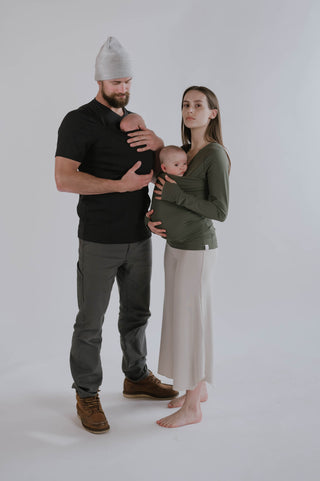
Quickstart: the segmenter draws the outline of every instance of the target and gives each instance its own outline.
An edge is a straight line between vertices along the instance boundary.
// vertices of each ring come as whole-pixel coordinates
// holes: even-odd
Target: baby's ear
[[[163,172],[166,172],[166,166],[163,164],[161,164],[161,168]]]

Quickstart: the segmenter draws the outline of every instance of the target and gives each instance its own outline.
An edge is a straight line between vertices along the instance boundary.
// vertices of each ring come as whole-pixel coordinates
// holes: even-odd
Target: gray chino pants
[[[88,397],[96,394],[102,382],[102,369],[100,355],[104,316],[107,309],[113,284],[116,277],[119,291],[120,309],[119,313],[118,326],[123,357],[122,362],[122,369],[127,378],[134,380],[144,379],[148,374],[146,363],[146,342],[145,331],[150,313],[149,309],[151,268],[151,239],[139,242],[126,244],[106,244],[84,241],[79,239],[79,258],[77,269],[78,304],[79,310],[74,327],[70,357],[71,370],[74,381],[73,387],[77,390],[80,397]]]

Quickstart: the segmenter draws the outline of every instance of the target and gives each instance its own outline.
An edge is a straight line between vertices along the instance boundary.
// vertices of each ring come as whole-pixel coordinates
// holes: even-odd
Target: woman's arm
[[[227,156],[223,150],[218,149],[210,153],[210,157],[207,161],[208,167],[206,174],[208,189],[208,199],[201,199],[190,194],[185,193],[177,184],[169,181],[165,182],[161,194],[161,199],[174,203],[205,217],[223,222],[226,219],[228,211],[229,187],[229,177],[228,173],[229,163]],[[166,175],[166,180],[169,178]]]

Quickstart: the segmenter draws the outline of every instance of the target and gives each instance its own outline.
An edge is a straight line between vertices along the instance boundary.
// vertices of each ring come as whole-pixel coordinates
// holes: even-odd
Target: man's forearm
[[[57,187],[59,191],[64,192],[75,193],[85,195],[94,195],[117,192],[124,192],[121,180],[114,180],[99,178],[89,174],[82,172],[77,171],[71,174],[59,175],[56,176],[56,181]]]
[[[78,169],[81,164],[68,158],[56,157],[55,178],[57,189],[62,192],[76,193],[84,195],[95,195],[118,192],[120,193],[140,190],[148,185],[151,181],[153,174],[153,170],[148,174],[139,175],[135,173],[141,166],[141,161],[137,161],[119,180],[115,180],[99,178],[87,173],[81,172]]]

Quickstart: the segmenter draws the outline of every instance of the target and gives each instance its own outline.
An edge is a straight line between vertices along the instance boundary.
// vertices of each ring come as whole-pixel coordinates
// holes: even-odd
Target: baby
[[[135,113],[131,113],[123,117],[120,123],[120,129],[125,132],[130,132],[138,130],[141,130],[146,128],[145,122],[141,116]]]
[[[190,220],[200,217],[190,211],[173,203],[157,199],[157,195],[154,191],[150,211],[151,217],[146,216],[146,226],[149,221],[156,222],[161,222],[160,229],[166,229],[165,236],[169,244],[173,241],[176,242],[183,242],[185,237],[190,235]],[[169,145],[161,150],[159,156],[162,173],[158,176],[163,178],[167,175],[175,176],[174,181],[179,184],[182,182],[189,184],[190,180],[184,176],[188,168],[186,152],[181,148],[173,145]],[[197,229],[193,236],[198,236]],[[190,184],[193,184],[192,179]]]
[[[188,166],[187,163],[187,156],[186,152],[182,149],[174,145],[170,145],[163,148],[160,152],[159,156],[161,169],[165,174],[169,174],[179,176],[179,177],[183,176],[186,171]]]

